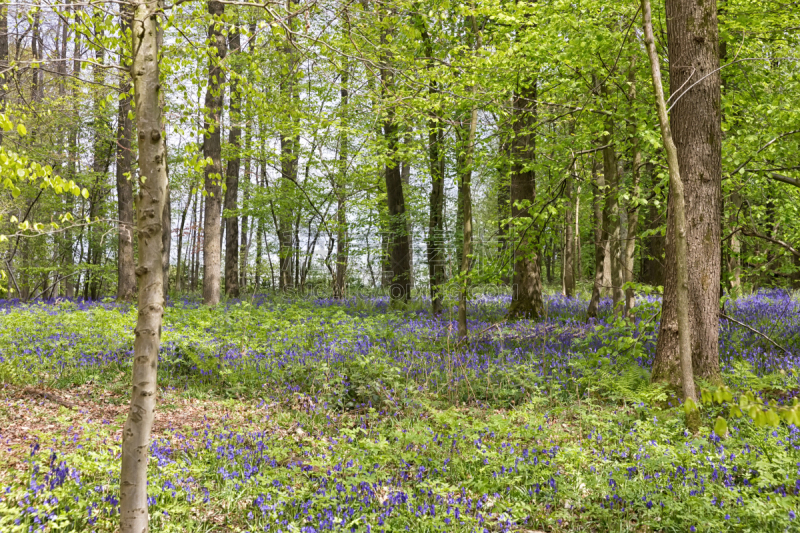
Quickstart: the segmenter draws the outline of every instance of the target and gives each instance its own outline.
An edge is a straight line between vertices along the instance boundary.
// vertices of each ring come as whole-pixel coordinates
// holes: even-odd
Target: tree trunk
[[[534,209],[536,189],[536,173],[531,167],[535,161],[535,130],[537,115],[537,99],[536,80],[528,80],[528,86],[521,86],[514,102],[514,137],[512,142],[513,162],[510,193],[511,199],[511,216],[520,224],[516,232],[520,236],[513,253],[514,275],[512,291],[512,301],[509,308],[509,317],[539,319],[543,313],[542,285],[538,246],[538,226],[532,217],[536,216]]]
[[[731,237],[730,248],[730,252],[728,256],[728,268],[730,275],[730,280],[731,296],[736,297],[741,296],[742,291],[741,276],[741,262],[740,258],[741,250],[741,242],[737,233],[733,233]],[[738,217],[742,204],[742,198],[739,193],[735,192],[731,196],[731,202],[733,205],[733,211],[730,216],[729,221],[729,230],[732,231],[738,226]]]
[[[672,114],[671,125],[678,156],[678,162],[685,190],[690,304],[689,313],[692,335],[692,360],[695,374],[712,382],[720,381],[719,352],[719,286],[721,264],[720,249],[721,151],[720,84],[716,0],[666,0]],[[679,375],[679,326],[677,322],[678,290],[676,271],[676,234],[674,224],[668,223],[666,242],[666,267],[662,317],[652,375],[653,380],[676,383]],[[668,220],[674,217],[676,194],[670,194],[668,204]]]
[[[631,146],[631,193],[627,205],[627,231],[624,249],[624,283],[634,283],[636,240],[638,232],[640,184],[640,172],[642,156],[639,145],[639,141],[636,122],[632,122],[629,131],[629,142]],[[636,81],[635,76],[636,56],[634,55],[631,59],[628,77],[629,88],[628,101],[634,106],[636,99]],[[635,305],[635,291],[628,287],[625,291],[625,314],[628,315]]]
[[[388,214],[388,244],[389,271],[391,277],[389,289],[390,297],[393,302],[408,300],[411,292],[410,275],[410,246],[400,163],[398,155],[399,141],[399,129],[395,119],[396,110],[388,103],[383,120],[383,133],[386,143],[386,164],[384,168]],[[385,103],[394,98],[394,73],[388,55],[384,53],[381,59],[380,71],[382,99]],[[382,33],[381,42],[384,47],[388,43],[387,33]]]
[[[427,249],[431,306],[432,314],[439,315],[443,310],[443,301],[442,286],[445,282],[445,275],[444,226],[444,171],[445,159],[442,153],[444,138],[441,122],[437,116],[428,120],[429,163],[431,178],[431,190],[429,200],[429,223]],[[430,81],[429,96],[438,93],[438,86],[435,81]]]
[[[679,350],[682,387],[684,398],[687,402],[697,402],[698,398],[696,393],[692,366],[689,293],[687,224],[684,197],[684,189],[679,167],[679,153],[673,140],[663,92],[659,61],[655,46],[651,18],[650,0],[642,0],[643,22],[646,45],[650,62],[659,121],[668,164],[670,185],[673,201],[672,217],[668,222],[675,235],[675,252],[673,265],[676,276],[676,310],[679,333]],[[687,415],[687,424],[694,433],[698,430],[699,416],[697,410],[690,410]]]
[[[619,210],[619,182],[618,165],[613,137],[614,133],[614,119],[611,115],[607,117],[605,125],[606,134],[601,142],[606,146],[603,150],[603,171],[605,183],[605,199],[603,213],[603,230],[606,235],[611,276],[611,292],[615,314],[624,313],[624,295],[622,288],[624,281],[621,251],[621,232]],[[603,92],[608,98],[608,90],[604,85]]]
[[[178,235],[176,274],[176,292],[179,293],[183,290],[183,282],[182,280],[185,268],[182,261],[183,244],[185,232],[185,224],[187,215],[191,207],[194,198],[190,195],[187,199],[186,205],[182,212],[180,225]]]
[[[581,187],[578,186],[574,196],[574,255],[573,265],[574,279],[576,284],[583,279],[582,260],[582,252],[580,228],[580,201]]]
[[[224,76],[224,72],[220,65],[227,53],[227,45],[225,36],[222,30],[222,19],[224,15],[224,3],[217,0],[208,0],[208,12],[213,18],[208,31],[208,38],[210,46],[208,88],[205,96],[204,141],[204,157],[212,162],[205,167],[205,190],[207,194],[205,201],[203,249],[203,304],[212,306],[218,304],[220,299],[220,279],[221,275],[220,260],[221,217],[222,187],[221,137]]]
[[[239,281],[240,291],[245,290],[247,283],[247,279],[249,252],[249,246],[252,230],[249,217],[245,213],[248,206],[247,201],[252,190],[251,186],[252,158],[250,155],[251,141],[251,130],[246,130],[244,140],[246,157],[245,161],[243,191],[242,192],[243,199],[242,208],[244,212],[241,217],[241,231],[240,242],[239,265]]]
[[[344,298],[346,290],[346,274],[348,258],[347,235],[346,198],[347,160],[349,150],[347,130],[348,126],[349,84],[349,65],[346,63],[341,73],[340,102],[339,162],[338,175],[336,179],[335,189],[337,204],[336,266],[333,287],[333,298]]]
[[[32,57],[31,76],[31,93],[30,98],[33,103],[41,102],[42,98],[41,96],[42,86],[41,71],[39,67],[41,57],[40,32],[40,26],[41,10],[37,8],[33,15],[32,20],[31,53]],[[34,7],[38,8],[38,0],[34,0]]]
[[[116,181],[118,204],[119,227],[118,246],[118,275],[117,300],[128,301],[135,297],[136,285],[135,265],[133,245],[133,238],[134,218],[133,213],[132,162],[133,158],[132,147],[132,124],[129,114],[131,110],[130,83],[128,76],[122,76],[120,83],[121,98],[119,102],[117,141]],[[130,28],[130,21],[131,15],[130,8],[126,7],[121,14],[121,24],[124,32]]]
[[[152,5],[141,0],[136,0],[135,5],[132,36],[134,93],[138,135],[140,188],[137,204],[137,221],[139,265],[136,271],[139,288],[137,325],[135,329],[131,404],[123,430],[120,481],[120,533],[139,533],[148,531],[147,474],[150,451],[150,439],[157,393],[157,369],[163,310],[162,234],[161,219],[166,195],[167,179],[160,92],[160,50],[162,35],[158,17],[152,14]]]
[[[661,223],[663,213],[656,201],[651,197],[648,203],[644,230],[649,234],[643,239],[641,277],[641,282],[656,286],[664,286],[664,267],[663,262],[665,239],[663,235],[657,231]],[[651,190],[657,186],[653,164],[648,162],[645,166],[645,175],[649,180]]]
[[[108,193],[107,186],[107,171],[114,153],[113,142],[110,138],[111,134],[110,121],[107,112],[102,103],[102,96],[98,94],[93,100],[92,179],[94,184],[90,192],[89,205],[89,218],[94,221],[100,214],[103,201]],[[94,300],[99,298],[99,293],[101,278],[99,271],[103,254],[101,229],[90,226],[87,229],[88,247],[89,245],[87,280],[85,291],[85,295]],[[96,51],[96,63],[93,67],[93,82],[101,87],[105,82],[105,70],[103,66],[105,58],[105,49],[101,48]],[[96,37],[101,40],[104,34],[100,30]]]
[[[4,2],[0,4],[0,70],[3,74],[2,84],[0,82],[0,113],[5,113],[6,95],[6,90],[3,85],[9,83],[8,77],[9,55],[8,26],[8,12],[9,2]],[[4,133],[0,127],[0,145],[2,145]]]
[[[472,247],[472,216],[471,183],[475,137],[477,124],[477,107],[473,104],[470,115],[470,120],[467,132],[467,139],[461,139],[459,152],[464,152],[463,157],[459,157],[458,177],[462,193],[461,197],[463,218],[462,223],[462,243],[460,273],[464,278],[461,282],[458,312],[458,339],[466,339],[468,334],[467,317],[467,308],[470,282],[469,278],[470,274]]]
[[[565,197],[567,201],[567,208],[565,212],[564,219],[565,228],[564,235],[564,243],[562,260],[562,290],[564,295],[569,298],[573,298],[575,291],[575,268],[574,264],[575,248],[575,243],[574,232],[575,226],[573,220],[575,212],[574,208],[576,195],[574,191],[574,172],[570,170],[565,189]]]
[[[298,178],[300,145],[297,120],[293,111],[299,96],[297,88],[297,70],[299,61],[292,34],[287,33],[283,49],[283,56],[287,71],[281,78],[279,88],[288,117],[280,133],[281,167],[281,179],[277,185],[282,201],[277,202],[277,226],[279,266],[279,288],[283,291],[290,290],[295,284],[295,255],[298,244],[294,239],[296,183]],[[290,15],[288,25],[293,28],[296,23],[296,17]],[[289,0],[285,3],[287,12],[292,11]]]
[[[169,276],[171,253],[172,232],[171,223],[171,208],[170,189],[167,185],[165,192],[164,206],[162,214],[162,268],[163,272],[162,287],[164,300],[166,301],[168,295],[169,283]],[[166,161],[166,131],[163,132],[162,137],[165,143],[164,156]],[[169,166],[165,162],[165,167]]]
[[[607,236],[603,222],[603,203],[602,199],[605,188],[605,180],[603,175],[597,172],[597,164],[596,159],[592,156],[593,194],[594,229],[595,251],[594,271],[595,273],[591,298],[587,310],[587,318],[592,319],[597,318],[597,314],[604,283],[604,270],[607,245]]]
[[[229,213],[237,209],[240,165],[241,128],[241,96],[235,74],[230,77],[230,106],[231,122],[229,134],[229,143],[233,152],[227,163],[226,173],[225,210],[229,212],[225,218],[225,292],[230,297],[239,297],[239,219],[237,214]],[[234,27],[229,31],[228,40],[231,53],[240,53],[241,40],[238,28]]]
[[[73,106],[72,111],[74,115],[75,123],[71,125],[68,135],[67,172],[69,179],[76,180],[78,163],[78,140],[80,136],[80,115],[78,109],[81,94],[78,84],[73,84],[72,93]],[[64,234],[64,245],[65,269],[69,275],[65,280],[64,293],[67,298],[75,298],[76,279],[73,275],[74,259],[73,231],[67,230]],[[80,57],[81,48],[80,32],[76,32],[73,41],[73,58],[72,75],[75,79],[79,79],[82,63]],[[65,195],[66,210],[71,213],[74,208],[74,201],[71,195]],[[81,19],[80,7],[74,4],[75,18],[75,24],[80,23]]]
[[[201,249],[204,248],[204,232],[203,234],[206,196],[199,196],[200,200],[199,221],[196,227],[196,241],[194,253],[194,264],[192,280],[192,291],[197,290],[199,284]]]

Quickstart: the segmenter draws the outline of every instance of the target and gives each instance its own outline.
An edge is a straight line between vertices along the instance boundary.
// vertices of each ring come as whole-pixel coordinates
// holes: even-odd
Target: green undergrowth
[[[298,302],[259,306],[246,302],[215,310],[182,304],[166,309],[159,380],[161,387],[149,477],[153,531],[319,532],[324,531],[481,531],[796,531],[800,480],[800,431],[792,422],[758,423],[745,412],[729,417],[733,405],[789,406],[799,387],[794,369],[760,373],[744,359],[726,367],[724,392],[702,383],[709,395],[701,407],[702,426],[696,435],[686,431],[684,408],[672,389],[651,382],[646,363],[655,330],[653,307],[642,306],[637,322],[609,320],[591,328],[571,323],[532,324],[476,323],[470,343],[458,344],[448,330],[411,309],[382,310],[368,304],[346,308]],[[32,409],[29,439],[2,448],[12,467],[0,475],[0,531],[115,531],[118,490],[119,433],[127,400],[134,310],[128,307],[78,309],[73,303],[57,308],[19,308],[2,315],[0,428],[11,426],[25,397]],[[71,411],[41,398],[21,395],[29,387],[68,394],[80,386],[82,407]],[[116,407],[98,418],[90,408]]]

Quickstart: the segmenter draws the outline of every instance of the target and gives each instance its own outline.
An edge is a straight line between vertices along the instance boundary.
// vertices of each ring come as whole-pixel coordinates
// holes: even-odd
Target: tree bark
[[[715,0],[666,0],[672,111],[670,123],[678,156],[678,162],[685,190],[690,304],[689,315],[692,333],[692,360],[695,374],[712,382],[720,381],[719,352],[719,290],[721,261],[720,244],[721,156],[720,78],[719,70],[717,13]],[[668,224],[666,242],[666,268],[662,318],[652,376],[654,380],[676,383],[680,364],[677,316],[678,290],[676,271],[676,233],[674,224]],[[668,202],[668,218],[674,217],[676,194],[670,194]]]
[[[383,120],[383,133],[386,144],[386,163],[384,170],[387,197],[388,217],[388,244],[389,268],[391,277],[389,289],[390,297],[393,302],[409,300],[411,291],[410,268],[410,246],[400,163],[398,151],[400,141],[398,124],[396,122],[396,111],[392,105],[388,103]],[[387,102],[394,97],[394,72],[390,63],[389,53],[382,53],[380,69],[382,100]],[[387,33],[382,33],[381,44],[387,46]]]
[[[162,230],[161,219],[166,195],[167,179],[160,94],[160,52],[162,33],[158,17],[153,15],[154,4],[141,0],[134,2],[134,17],[132,26],[133,76],[135,105],[138,133],[140,186],[137,204],[137,222],[139,265],[136,271],[139,289],[137,323],[135,332],[131,404],[123,430],[120,481],[120,533],[139,533],[148,531],[147,475],[151,433],[157,392],[157,369],[163,310]]]
[[[472,256],[472,215],[471,182],[477,121],[477,106],[473,103],[470,114],[470,119],[466,141],[466,146],[462,147],[464,155],[458,170],[459,180],[463,194],[462,199],[463,224],[462,228],[463,244],[462,242],[460,273],[463,277],[461,284],[458,311],[458,336],[461,341],[468,337],[467,310],[470,282],[470,271]],[[472,17],[473,32],[477,33],[475,21]],[[472,91],[473,97],[476,93],[474,86]]]
[[[336,263],[333,291],[334,298],[344,298],[346,291],[346,275],[348,259],[348,227],[346,213],[346,198],[347,162],[349,151],[348,137],[349,75],[349,66],[346,62],[341,72],[340,101],[339,161],[339,166],[336,179],[335,190],[337,205],[337,212]]]
[[[6,97],[6,91],[3,85],[9,83],[9,75],[8,71],[9,63],[8,19],[8,12],[9,2],[3,2],[0,6],[0,71],[2,74],[0,80],[0,109],[0,113],[5,113]],[[0,127],[0,145],[2,145],[4,133]]]
[[[229,135],[229,143],[233,152],[227,163],[226,174],[226,186],[224,208],[228,213],[225,219],[225,292],[230,297],[238,297],[240,292],[239,281],[239,219],[237,214],[229,213],[237,209],[240,165],[241,130],[241,95],[235,75],[232,74],[230,84],[230,101],[231,123]],[[240,53],[241,40],[238,28],[234,27],[229,31],[228,40],[229,48],[232,53]]]
[[[510,318],[523,318],[538,319],[543,315],[542,282],[537,237],[538,228],[535,220],[531,218],[537,214],[533,212],[536,193],[536,175],[533,167],[536,158],[535,149],[535,129],[537,114],[537,97],[536,80],[527,80],[527,86],[520,86],[514,101],[514,137],[512,141],[513,161],[510,192],[511,200],[511,215],[519,224],[516,233],[519,237],[513,253],[514,271],[512,291],[512,299],[508,313]]]
[[[577,196],[574,191],[574,173],[570,169],[565,190],[565,197],[567,201],[567,208],[565,212],[564,219],[565,228],[564,235],[564,249],[562,259],[562,290],[564,295],[569,298],[573,298],[575,291],[575,268],[574,264],[575,250],[575,242],[574,233],[575,225],[573,219],[575,215],[575,199]]]
[[[603,150],[603,171],[605,183],[605,199],[603,211],[603,229],[607,242],[611,279],[611,292],[615,314],[624,313],[624,295],[622,289],[624,281],[621,251],[621,232],[619,210],[619,182],[618,165],[613,137],[614,133],[614,119],[610,114],[606,120],[605,127],[607,134],[603,137],[602,144],[606,146]],[[607,87],[603,86],[603,93],[608,97]]]
[[[664,249],[664,236],[658,231],[663,215],[663,210],[659,208],[657,200],[653,194],[649,200],[645,215],[644,230],[649,234],[643,239],[642,248],[642,264],[640,277],[642,282],[655,286],[664,286],[664,267],[663,263]],[[648,179],[650,190],[655,189],[657,184],[653,164],[648,162],[645,166],[645,175]]]
[[[597,164],[596,159],[592,156],[593,193],[594,229],[595,244],[594,279],[592,293],[587,310],[587,318],[592,319],[597,317],[598,310],[604,283],[604,270],[607,245],[607,236],[603,222],[603,192],[605,189],[605,180],[603,175],[597,172]]]
[[[166,301],[168,295],[171,252],[172,233],[171,222],[171,208],[170,189],[168,185],[165,190],[164,208],[162,214],[162,268],[163,272],[162,287],[164,300]],[[162,138],[165,142],[164,155],[166,161],[166,130],[162,134]],[[164,167],[168,167],[166,162]]]
[[[107,174],[114,152],[113,141],[111,135],[110,118],[102,103],[102,96],[97,94],[93,99],[92,177],[93,185],[90,191],[89,204],[89,218],[94,221],[100,214],[103,202],[108,192]],[[94,300],[99,298],[101,279],[99,269],[102,263],[103,251],[101,229],[90,226],[87,228],[88,248],[88,260],[87,279],[85,289],[85,296]],[[101,87],[105,82],[105,70],[103,66],[105,58],[105,49],[101,48],[96,51],[95,64],[92,69],[94,83]],[[100,30],[95,38],[102,39],[104,33]]]
[[[297,86],[297,72],[299,61],[292,34],[287,32],[283,48],[283,57],[286,67],[285,75],[281,77],[279,90],[286,110],[286,116],[280,130],[281,178],[276,185],[280,193],[281,201],[277,202],[277,219],[276,228],[278,240],[279,288],[283,291],[292,289],[295,285],[296,273],[295,263],[298,244],[294,239],[296,218],[300,214],[295,212],[296,183],[298,178],[300,145],[298,135],[298,125],[295,110],[299,96]],[[297,24],[295,16],[289,15],[288,25],[291,29]],[[286,13],[292,12],[290,0],[286,0]]]
[[[741,250],[741,242],[737,233],[734,232],[731,236],[730,248],[730,252],[728,256],[728,268],[730,275],[730,285],[732,296],[736,297],[740,296],[742,292],[741,275],[741,262],[740,258]],[[733,210],[729,218],[729,230],[733,232],[738,225],[738,213],[742,205],[742,198],[739,193],[735,192],[731,196],[731,202]]]
[[[629,140],[631,147],[631,160],[630,164],[631,182],[630,197],[627,203],[627,232],[625,242],[623,258],[624,262],[624,283],[630,283],[634,281],[636,242],[638,232],[640,184],[640,172],[642,156],[640,151],[637,124],[633,121],[629,129]],[[636,103],[636,81],[635,76],[636,56],[632,56],[628,76],[629,89],[628,100],[632,106]],[[635,291],[628,287],[625,291],[625,314],[628,315],[635,305]]]
[[[117,142],[116,181],[118,204],[119,230],[118,243],[118,276],[117,299],[123,301],[132,300],[136,294],[136,281],[133,242],[134,217],[133,213],[132,162],[133,158],[132,147],[132,122],[129,116],[131,111],[130,82],[128,76],[121,76],[120,91],[121,97],[119,102]],[[126,6],[121,15],[121,24],[124,32],[130,28],[131,9]]]
[[[204,156],[212,162],[205,167],[205,190],[207,194],[205,202],[203,249],[203,301],[205,305],[214,306],[220,302],[220,279],[221,275],[220,254],[222,186],[221,137],[224,76],[224,72],[220,65],[227,52],[226,38],[223,33],[221,20],[224,15],[224,3],[217,0],[208,0],[208,12],[213,18],[208,31],[208,39],[212,50],[209,57],[209,76],[207,92],[205,96],[204,139]]]
[[[659,121],[668,164],[671,195],[673,199],[673,216],[668,222],[675,234],[674,270],[676,275],[676,310],[679,333],[679,351],[682,389],[684,398],[687,402],[697,402],[698,398],[695,389],[691,348],[689,292],[687,224],[684,197],[684,189],[679,164],[679,153],[673,140],[663,90],[659,61],[654,40],[649,0],[642,0],[643,22],[646,45],[650,62]],[[687,424],[694,433],[698,430],[699,418],[697,410],[690,410],[687,414]],[[662,308],[666,305],[664,300]]]
[[[183,244],[185,232],[185,226],[186,218],[194,200],[193,196],[189,195],[184,209],[181,214],[181,220],[178,234],[177,253],[176,276],[176,292],[180,293],[183,289],[183,277],[185,268],[182,260]]]

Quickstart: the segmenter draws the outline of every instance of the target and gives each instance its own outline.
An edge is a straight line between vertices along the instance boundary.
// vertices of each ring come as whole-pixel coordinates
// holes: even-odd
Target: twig
[[[71,402],[65,400],[45,391],[43,391],[31,388],[26,388],[19,391],[24,395],[32,396],[37,397],[41,397],[48,400],[70,409],[74,409],[78,406]]]
[[[773,345],[784,352],[789,355],[793,355],[789,350],[781,346],[775,341],[771,338],[765,334],[747,325],[720,312],[719,316],[725,319],[735,323],[753,332],[762,337],[768,341]]]

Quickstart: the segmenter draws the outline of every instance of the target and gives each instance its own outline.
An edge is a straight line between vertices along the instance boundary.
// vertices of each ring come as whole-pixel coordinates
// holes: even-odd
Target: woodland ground
[[[696,436],[684,431],[684,411],[670,390],[649,384],[648,369],[654,352],[659,302],[642,298],[634,322],[612,321],[606,301],[601,322],[585,324],[585,301],[549,295],[544,321],[506,323],[504,298],[477,299],[470,308],[470,342],[456,343],[454,314],[433,320],[422,301],[394,311],[385,300],[280,300],[260,296],[210,310],[188,300],[171,302],[166,313],[159,376],[161,386],[150,466],[152,531],[392,532],[545,531],[800,531],[800,429],[793,425],[758,427],[747,417],[729,418],[727,405],[702,407],[703,426]],[[112,303],[53,302],[28,304],[0,303],[0,531],[114,531],[117,518],[120,434],[129,395],[134,307]],[[748,329],[722,319],[720,346],[725,380],[736,396],[748,391],[775,405],[791,404],[800,391],[800,299],[788,293],[772,290],[726,303],[726,314],[776,340],[787,352]],[[729,436],[720,438],[712,429],[719,414],[728,419]]]

